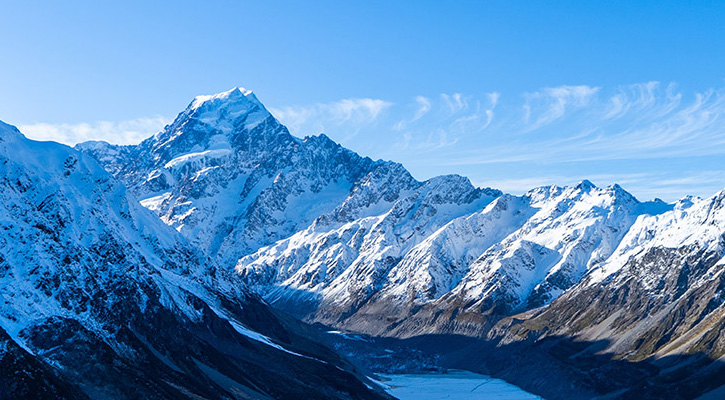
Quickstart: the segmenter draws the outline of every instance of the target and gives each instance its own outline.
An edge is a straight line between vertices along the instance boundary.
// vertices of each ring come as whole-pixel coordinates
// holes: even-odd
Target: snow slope
[[[302,291],[321,297],[323,302],[342,310],[349,311],[375,294],[386,282],[391,269],[415,246],[452,219],[482,207],[494,199],[500,193],[490,190],[483,190],[473,187],[467,179],[459,176],[441,176],[424,182],[418,189],[396,201],[382,214],[361,218],[341,225],[327,224],[317,221],[305,230],[239,260],[237,270],[245,279],[248,284],[268,293],[267,298],[273,302]],[[273,292],[263,289],[271,284],[277,287]],[[329,220],[324,215],[320,220]],[[346,207],[351,200],[340,207]]]
[[[423,195],[418,192],[401,200],[381,216],[362,218],[331,230],[315,225],[271,246],[265,247],[239,261],[237,269],[247,282],[261,288],[269,301],[277,302],[286,297],[312,293],[319,299],[323,314],[339,309],[348,316],[367,302],[378,304],[362,311],[391,314],[394,309],[432,304],[442,308],[453,307],[451,303],[464,304],[466,309],[479,310],[500,306],[502,312],[535,307],[548,303],[608,259],[639,215],[664,212],[670,207],[662,202],[641,203],[618,186],[599,188],[586,181],[575,187],[544,187],[533,190],[520,197],[505,195],[496,198],[484,196],[469,203],[459,200],[475,198],[465,192],[466,182],[457,177],[441,177],[431,181],[432,190]],[[461,192],[449,202],[432,202],[430,194],[453,193],[457,190]]]

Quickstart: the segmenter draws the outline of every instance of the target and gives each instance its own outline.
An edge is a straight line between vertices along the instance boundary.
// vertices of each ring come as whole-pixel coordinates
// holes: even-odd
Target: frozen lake
[[[387,380],[382,383],[387,389],[390,394],[401,400],[436,400],[441,399],[474,400],[500,399],[511,400],[528,400],[541,398],[524,391],[518,387],[501,380],[470,372],[453,370],[446,374],[416,374],[380,375]]]

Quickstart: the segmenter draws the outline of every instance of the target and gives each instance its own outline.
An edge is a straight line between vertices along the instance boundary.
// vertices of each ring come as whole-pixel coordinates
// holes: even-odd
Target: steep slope
[[[426,181],[416,190],[395,202],[381,214],[357,219],[341,225],[325,223],[337,216],[350,214],[337,211],[321,217],[307,229],[241,259],[236,269],[248,284],[267,294],[266,299],[280,305],[290,302],[285,308],[300,315],[300,299],[311,302],[318,321],[332,322],[354,313],[386,284],[391,268],[395,267],[408,251],[453,218],[467,214],[484,206],[501,193],[496,191],[474,188],[467,179],[459,176],[441,176]],[[339,209],[345,209],[354,199],[349,199]]]
[[[15,128],[0,122],[0,309],[0,362],[4,367],[0,393],[41,398],[146,398],[151,399],[184,398],[230,399],[235,398],[386,398],[384,394],[369,389],[354,375],[353,368],[328,349],[312,341],[314,331],[272,311],[254,296],[245,292],[234,273],[216,268],[215,264],[147,210],[91,158],[58,143],[28,141]]]
[[[660,201],[641,203],[617,185],[601,189],[585,181],[573,188],[550,187],[535,189],[522,196],[528,203],[524,210],[510,209],[514,216],[520,213],[527,214],[527,208],[534,212],[519,228],[502,240],[489,247],[470,265],[468,273],[451,293],[449,297],[473,307],[487,308],[486,302],[491,303],[501,302],[505,312],[536,307],[546,304],[577,282],[588,272],[607,260],[614,251],[638,215],[662,213],[671,207]]]
[[[583,334],[585,338],[593,339],[617,337],[610,347],[613,352],[627,354],[627,358],[638,359],[657,353],[661,355],[690,351],[696,343],[692,329],[702,334],[697,325],[713,316],[720,316],[722,275],[725,265],[725,190],[708,199],[685,199],[677,203],[673,210],[660,215],[640,218],[631,228],[611,257],[595,269],[559,301],[555,302],[537,318],[557,315],[557,332]],[[592,306],[575,316],[561,308],[577,304],[571,300],[578,297],[587,297]],[[648,336],[657,337],[657,342],[644,346],[636,340]],[[678,330],[677,334],[662,332],[652,333],[666,326]],[[718,347],[712,347],[711,352],[723,352]],[[692,321],[685,322],[692,313],[695,317]],[[630,353],[635,347],[638,352]],[[699,296],[697,301],[691,296]]]

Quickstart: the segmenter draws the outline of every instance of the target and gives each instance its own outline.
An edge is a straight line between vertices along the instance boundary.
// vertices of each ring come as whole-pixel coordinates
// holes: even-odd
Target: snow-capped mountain
[[[725,368],[721,361],[724,356],[725,302],[725,190],[707,199],[686,198],[675,204],[673,209],[658,215],[640,216],[630,228],[610,257],[598,265],[578,283],[546,307],[532,314],[503,320],[487,334],[489,338],[504,346],[521,346],[527,351],[547,354],[558,365],[576,365],[585,370],[602,372],[587,374],[589,383],[600,390],[619,391],[619,396],[626,398],[659,398],[682,399],[693,398],[715,389],[709,398],[719,398]]]
[[[615,352],[625,354],[627,359],[640,359],[654,354],[661,356],[706,350],[719,358],[725,351],[721,346],[708,347],[703,344],[720,338],[719,324],[725,324],[723,316],[725,276],[725,190],[707,199],[687,198],[679,201],[671,211],[659,215],[642,217],[632,226],[611,257],[597,267],[559,300],[554,302],[535,319],[547,320],[555,316],[557,325],[550,328],[557,332],[576,333],[590,339],[608,338],[614,339],[609,346]],[[585,310],[573,310],[572,305],[585,298],[589,307]],[[644,347],[642,340],[654,340]]]
[[[534,377],[541,390],[555,386],[531,367],[531,359],[563,370],[565,387],[573,378],[592,394],[611,394],[631,386],[630,394],[654,393],[646,385],[659,384],[665,391],[674,382],[702,382],[720,371],[714,364],[680,356],[699,354],[710,360],[725,355],[719,333],[725,322],[722,302],[725,237],[722,193],[706,200],[687,198],[673,205],[660,201],[640,202],[618,185],[600,188],[585,180],[575,187],[539,187],[519,196],[478,188],[461,176],[439,176],[420,183],[401,164],[362,157],[321,135],[302,139],[292,136],[248,90],[236,89],[218,95],[197,97],[164,131],[135,146],[115,146],[97,141],[78,145],[134,191],[144,205],[219,264],[216,274],[235,272],[223,282],[240,279],[239,285],[264,296],[266,300],[302,318],[357,332],[402,338],[431,334],[459,334],[484,340],[490,360],[517,355],[507,378]],[[608,364],[601,352],[606,350],[612,358],[628,360],[626,364]],[[686,379],[679,377],[686,363],[697,373]],[[560,385],[546,394],[558,397]],[[467,358],[463,366],[480,366]],[[504,371],[488,364],[489,372]]]
[[[514,309],[537,307],[547,303],[577,282],[589,271],[607,260],[637,217],[666,211],[670,206],[658,201],[641,203],[617,185],[601,189],[584,180],[579,186],[564,188],[555,186],[535,189],[525,194],[522,198],[527,204],[523,208],[506,207],[510,212],[509,218],[530,214],[524,223],[509,235],[486,249],[470,266],[468,273],[451,293],[454,298],[460,296],[463,302],[479,305],[489,299],[500,300]]]
[[[340,226],[322,223],[334,217],[325,214],[308,228],[271,246],[265,247],[239,260],[236,269],[248,283],[268,293],[267,299],[276,303],[290,299],[294,307],[286,307],[293,311],[300,296],[295,293],[306,293],[314,298],[308,300],[320,302],[320,314],[328,314],[327,319],[353,313],[387,283],[390,272],[411,249],[452,219],[467,214],[484,206],[501,193],[495,191],[475,188],[467,179],[459,176],[440,176],[424,182],[415,191],[396,201],[380,214],[361,218],[345,223]],[[347,201],[339,208],[344,210],[351,201]],[[277,289],[270,292],[268,286],[273,286]],[[353,191],[352,198],[358,194]]]
[[[670,207],[662,202],[641,203],[617,185],[601,189],[586,181],[575,187],[546,187],[533,190],[519,197],[504,195],[494,199],[487,197],[465,205],[433,204],[423,201],[415,205],[416,215],[408,215],[394,210],[410,203],[403,199],[390,210],[378,217],[368,217],[333,230],[320,232],[320,228],[314,225],[304,231],[241,259],[236,269],[251,282],[275,286],[266,297],[273,302],[305,292],[317,295],[320,309],[314,319],[377,334],[407,335],[438,331],[444,327],[432,322],[416,324],[415,331],[405,332],[408,324],[400,322],[428,308],[505,315],[513,311],[534,308],[548,303],[608,259],[638,216],[664,212]],[[451,187],[464,188],[460,180],[442,177],[449,185],[445,192],[452,193]],[[340,322],[340,310],[349,321]],[[404,216],[387,223],[391,216]],[[449,210],[434,213],[426,210]]]
[[[300,139],[293,136],[270,114],[251,92],[237,88],[212,96],[199,96],[162,132],[135,146],[115,146],[100,142],[81,143],[78,148],[93,155],[102,165],[130,187],[145,206],[157,213],[163,221],[175,228],[194,244],[232,266],[238,258],[262,246],[287,237],[310,224],[321,215],[330,212],[344,202],[356,182],[387,179],[388,170],[398,168],[393,164],[364,158],[342,147],[323,135]],[[392,178],[402,180],[399,188],[360,188],[354,208],[364,208],[366,203],[377,203],[378,197],[395,198],[398,190],[405,190],[415,183],[395,173]]]
[[[58,143],[29,141],[15,128],[0,122],[0,335],[1,395],[10,398],[200,398],[213,399],[311,396],[321,398],[387,398],[384,394],[368,389],[356,376],[352,367],[327,348],[311,340],[306,327],[279,315],[246,291],[233,272],[221,268],[146,209],[90,157]]]
[[[230,270],[233,266],[247,284],[272,302],[297,315],[313,320],[336,324],[353,316],[365,318],[375,333],[385,332],[392,321],[408,318],[413,310],[451,308],[481,313],[491,311],[501,315],[547,304],[607,260],[639,215],[664,213],[669,206],[661,202],[641,203],[617,185],[601,190],[586,180],[575,188],[549,187],[535,189],[519,197],[473,187],[465,177],[443,176],[419,183],[399,164],[360,157],[322,135],[303,139],[295,138],[271,115],[251,92],[237,88],[217,95],[197,97],[164,131],[136,146],[119,147],[97,142],[78,145],[133,189],[147,207]]]

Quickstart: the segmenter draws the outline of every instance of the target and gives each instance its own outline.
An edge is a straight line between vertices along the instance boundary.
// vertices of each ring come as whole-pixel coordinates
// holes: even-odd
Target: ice
[[[459,371],[455,370],[444,374],[407,374],[381,375],[386,381],[377,383],[382,385],[392,395],[401,400],[437,400],[444,399],[467,400],[495,399],[506,400],[529,400],[541,398],[505,381],[466,371]]]

